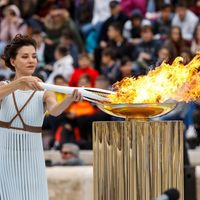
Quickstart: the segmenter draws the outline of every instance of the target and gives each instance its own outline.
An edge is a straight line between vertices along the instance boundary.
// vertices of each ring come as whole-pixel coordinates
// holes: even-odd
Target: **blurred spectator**
[[[168,48],[164,46],[160,48],[158,52],[158,59],[154,67],[153,68],[161,65],[164,60],[167,64],[168,63],[170,55],[170,52]]]
[[[190,8],[194,14],[196,14],[199,18],[200,20],[200,0],[196,0],[194,6],[193,4]]]
[[[103,22],[109,18],[111,13],[110,12],[109,4],[110,0],[103,0],[105,1],[99,0],[94,0],[94,4],[93,15],[92,24],[95,25],[99,24],[99,23]]]
[[[45,27],[45,31],[49,40],[47,41],[51,44],[57,44],[61,35],[63,30],[66,29],[67,29],[73,34],[74,38],[74,39],[78,45],[80,51],[82,51],[84,49],[82,40],[80,36],[79,32],[75,24],[71,18],[70,17],[68,12],[64,9],[55,8],[51,8],[51,9],[48,14],[45,18],[44,23]]]
[[[79,153],[80,149],[79,148],[76,144],[70,143],[64,143],[61,148],[61,152],[60,150],[62,161],[54,163],[51,164],[54,166],[76,166],[83,165],[83,161],[79,158]]]
[[[3,77],[5,78],[3,79],[10,80],[10,75],[15,73],[12,72],[14,71],[9,70],[11,69],[9,68],[5,65],[4,60],[0,58],[0,75]]]
[[[42,31],[35,29],[37,30],[33,30],[32,37],[36,42],[37,44],[37,50],[36,48],[38,62],[38,66],[37,70],[43,69],[47,63],[48,64],[53,63],[55,61],[54,56],[54,46],[46,44],[45,41],[46,34],[44,32],[40,32]]]
[[[191,46],[191,50],[193,54],[197,53],[197,51],[200,51],[200,23],[198,23],[196,27],[194,32],[194,36],[192,40]]]
[[[64,75],[58,74],[60,75],[57,75],[54,77],[53,84],[63,86],[67,86],[68,85],[66,79],[62,76]],[[61,103],[59,102],[61,102],[66,98],[67,94],[55,92],[57,102]]]
[[[42,3],[38,0],[30,0],[26,1],[22,0],[9,0],[11,4],[12,3],[15,4],[19,9],[21,13],[22,18],[26,20],[34,14],[36,13],[38,4]]]
[[[117,80],[117,76],[119,72],[119,63],[117,61],[117,55],[115,49],[109,48],[108,48],[104,50],[102,56],[102,65],[101,70],[103,75],[109,80],[110,84],[112,84],[116,82]]]
[[[186,65],[190,62],[193,56],[191,50],[188,48],[186,48],[182,50],[180,54],[181,57],[183,57],[183,64]]]
[[[4,16],[0,23],[0,54],[2,54],[3,50],[6,45],[15,35],[20,33],[22,34],[26,34],[27,32],[27,26],[25,22],[21,17],[20,11],[18,7],[15,5],[10,5],[4,8]]]
[[[147,5],[147,0],[121,0],[121,6],[123,11],[129,16],[131,15],[132,10],[137,9],[141,10],[142,13],[145,14]]]
[[[110,7],[111,12],[111,16],[103,23],[102,29],[100,35],[100,40],[99,38],[100,43],[100,47],[103,48],[105,48],[106,44],[107,40],[108,42],[108,37],[105,33],[109,32],[108,31],[109,26],[115,22],[119,23],[120,25],[121,23],[122,29],[124,24],[128,19],[129,18],[125,15],[123,13],[121,10],[120,2],[118,1],[111,1],[109,5]]]
[[[60,125],[57,130],[56,133],[55,140],[56,138],[56,144],[60,144],[61,145],[66,142],[76,142],[81,148],[86,149],[91,148],[91,144],[92,140],[91,141],[92,129],[92,125],[91,123],[87,121],[87,117],[92,115],[96,112],[94,107],[90,102],[86,101],[81,101],[83,102],[75,102],[61,115],[59,120],[57,121]],[[90,76],[86,75],[83,75],[79,78],[78,82],[78,86],[81,87],[91,87],[91,80]]]
[[[95,88],[98,88],[108,90],[110,88],[110,84],[108,80],[105,76],[101,75],[99,75],[96,79],[95,84]]]
[[[167,38],[169,34],[172,21],[173,16],[172,14],[171,5],[169,4],[164,4],[161,8],[160,12],[160,16],[159,17],[156,21],[154,27],[155,25],[155,34],[156,34],[163,40],[167,39]]]
[[[131,13],[130,20],[129,20],[125,23],[123,31],[123,35],[127,40],[133,44],[138,44],[141,40],[141,24],[143,17],[143,16],[140,10],[136,9]]]
[[[94,0],[93,3],[93,17],[91,22],[89,23],[88,23],[82,27],[82,32],[84,36],[85,40],[85,48],[87,52],[91,54],[94,51],[98,44],[99,36],[101,31],[102,25],[105,20],[110,17],[110,11],[109,4],[110,0],[103,0],[105,1],[99,0]]]
[[[73,64],[76,68],[78,65],[78,61],[79,49],[77,44],[74,40],[72,33],[67,29],[65,29],[65,31],[64,29],[60,38],[60,44],[62,44],[62,45],[67,47],[69,51],[69,53],[73,58]]]
[[[97,76],[98,76],[99,73],[92,67],[92,63],[90,57],[86,54],[81,54],[79,57],[79,67],[75,69],[74,73],[73,73],[69,82],[70,87],[71,86],[75,86],[75,88],[78,84],[78,82],[81,76],[85,74],[89,75],[89,76],[91,79],[91,85],[94,86],[95,81]]]
[[[6,6],[10,3],[9,0],[1,0],[0,3],[0,22],[2,20],[3,16],[3,11]]]
[[[41,17],[43,18],[44,17],[48,14],[52,7],[63,8],[64,8],[69,11],[71,11],[72,15],[70,16],[74,16],[74,4],[73,0],[44,0],[43,2],[39,1],[39,3],[37,5],[36,14]]]
[[[116,51],[116,55],[120,60],[123,56],[127,55],[126,56],[131,58],[132,57],[133,45],[124,38],[122,34],[123,28],[121,24],[117,22],[113,22],[115,23],[110,24],[108,28],[107,37],[108,35],[108,41],[106,42],[104,42],[104,46],[102,46],[95,51],[95,68],[98,69],[100,68],[101,58],[102,50],[106,48],[106,47],[111,48],[112,48]]]
[[[187,10],[187,5],[183,2],[176,4],[176,13],[172,21],[172,25],[179,26],[181,28],[183,39],[189,41],[193,38],[193,34],[196,26],[199,20],[197,16],[191,11],[188,8]]]
[[[94,4],[93,0],[75,0],[75,16],[76,22],[82,31],[84,32],[84,26],[90,23],[92,19],[93,13],[93,2]]]
[[[178,56],[180,56],[181,51],[185,48],[187,47],[186,42],[183,40],[181,30],[179,26],[172,26],[170,32],[169,39],[165,42],[165,46],[169,49],[170,54],[169,63],[172,63],[174,59]]]
[[[53,66],[53,70],[51,74],[49,76],[46,82],[52,84],[55,76],[60,74],[61,76],[62,74],[65,79],[65,80],[69,81],[70,78],[74,71],[73,64],[73,59],[71,55],[69,54],[68,49],[68,48],[62,45],[60,45],[56,48],[55,53],[55,59],[56,61]]]
[[[118,59],[120,59],[124,56],[130,57],[131,59],[132,55],[133,45],[126,40],[123,36],[122,33],[123,28],[120,23],[115,22],[115,23],[109,25],[108,29],[108,33],[107,33],[109,40],[107,46],[111,48],[115,49]]]
[[[142,40],[139,44],[135,46],[133,53],[133,58],[134,58],[136,62],[134,68],[138,68],[138,71],[140,71],[140,69],[144,68],[148,71],[150,66],[153,65],[155,65],[158,55],[158,51],[160,48],[162,44],[159,40],[156,40],[152,37],[154,37],[153,32],[153,28],[151,22],[147,20],[145,20],[142,25],[141,34]]]
[[[119,81],[126,77],[130,77],[134,76],[133,66],[133,62],[130,58],[126,57],[124,57],[121,62],[121,64],[119,68],[119,71],[117,80]]]

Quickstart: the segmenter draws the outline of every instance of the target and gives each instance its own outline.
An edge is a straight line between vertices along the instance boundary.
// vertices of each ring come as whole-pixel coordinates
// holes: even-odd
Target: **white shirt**
[[[93,15],[92,24],[94,25],[98,23],[99,22],[103,22],[110,17],[111,13],[110,12],[109,4],[110,0],[95,0],[94,3]]]
[[[187,40],[191,40],[193,38],[193,34],[196,26],[198,22],[198,18],[194,13],[189,10],[188,11],[187,9],[185,18],[182,22],[180,19],[178,15],[176,13],[172,21],[172,25],[175,25],[180,27],[182,32],[183,39]]]
[[[73,64],[73,59],[71,55],[68,55],[64,57],[55,62],[54,64],[52,73],[51,73],[46,82],[46,83],[53,84],[54,84],[54,77],[58,75],[62,75],[65,79],[66,80],[68,81],[69,80],[71,76],[74,71]]]

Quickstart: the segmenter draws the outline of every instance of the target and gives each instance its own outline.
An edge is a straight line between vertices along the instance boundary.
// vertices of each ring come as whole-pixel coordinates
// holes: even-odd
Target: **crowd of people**
[[[111,88],[113,83],[127,77],[145,75],[149,71],[160,65],[163,61],[170,63],[178,56],[183,56],[183,64],[187,64],[200,48],[200,0],[189,1],[167,0],[86,0],[46,0],[41,2],[38,0],[22,2],[19,0],[14,1],[10,0],[3,0],[0,4],[0,56],[3,52],[5,47],[16,34],[26,34],[31,36],[37,43],[37,51],[38,65],[35,74],[45,82],[58,85],[62,85],[92,87],[107,89]],[[100,111],[94,104],[84,101],[74,103],[63,113],[59,117],[54,117],[46,113],[46,117],[43,125],[43,129],[49,131],[53,139],[49,143],[46,148],[53,148],[60,149],[64,143],[75,143],[82,149],[88,149],[92,148],[92,122],[100,120],[111,120],[112,117]],[[0,80],[12,80],[13,76],[13,72],[6,68],[2,60],[0,60]],[[62,101],[67,95],[56,93],[57,100]],[[194,107],[187,109],[187,113],[191,113],[198,108]],[[182,118],[188,115],[185,114]]]

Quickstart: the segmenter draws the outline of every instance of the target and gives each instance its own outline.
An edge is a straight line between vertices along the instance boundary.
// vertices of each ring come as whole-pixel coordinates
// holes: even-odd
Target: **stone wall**
[[[48,181],[49,196],[49,200],[93,200],[93,170],[92,166],[83,166],[79,167],[50,167],[46,168],[46,170]]]

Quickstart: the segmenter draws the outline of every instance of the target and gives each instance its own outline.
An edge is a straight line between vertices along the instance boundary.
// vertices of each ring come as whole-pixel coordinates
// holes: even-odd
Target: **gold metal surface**
[[[139,119],[146,119],[163,115],[169,112],[175,108],[176,107],[176,103],[156,103],[154,104],[97,104],[98,107],[103,111],[111,115],[124,118]]]
[[[133,121],[115,122],[95,122],[93,125],[93,139],[94,161],[94,200],[152,200],[160,195],[164,191],[172,187],[177,188],[180,192],[181,196],[180,200],[184,200],[183,191],[184,182],[183,177],[183,123],[179,121],[152,122],[146,121]]]

